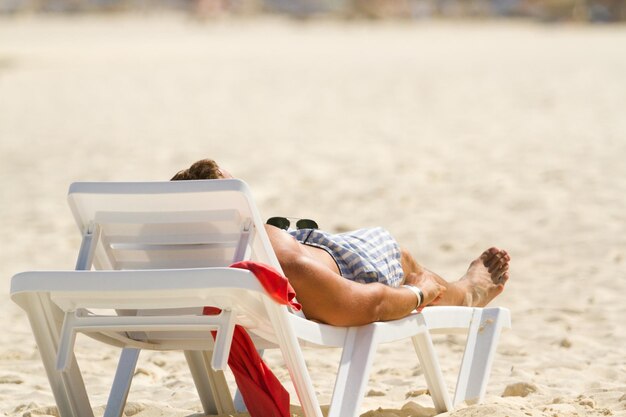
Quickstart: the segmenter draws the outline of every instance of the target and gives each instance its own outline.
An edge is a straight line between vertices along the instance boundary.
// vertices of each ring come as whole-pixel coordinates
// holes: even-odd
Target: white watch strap
[[[404,287],[412,291],[417,297],[417,303],[415,309],[419,308],[422,303],[423,303],[424,297],[422,290],[419,287],[405,284],[401,286]]]

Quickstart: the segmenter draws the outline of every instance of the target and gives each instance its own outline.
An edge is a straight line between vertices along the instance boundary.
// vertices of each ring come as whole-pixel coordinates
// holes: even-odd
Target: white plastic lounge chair
[[[100,341],[123,348],[104,417],[121,417],[140,349],[183,350],[206,414],[231,413],[241,409],[241,401],[233,401],[223,374],[235,323],[244,326],[259,349],[278,347],[282,352],[305,415],[318,417],[322,415],[300,348],[302,344],[343,349],[328,417],[357,417],[366,388],[371,364],[378,345],[407,338],[412,340],[436,409],[442,412],[465,400],[480,401],[484,395],[500,330],[510,326],[509,311],[502,308],[429,307],[400,320],[347,328],[330,326],[310,321],[272,300],[249,271],[226,267],[235,261],[249,259],[280,268],[247,185],[238,180],[129,183],[75,183],[70,186],[69,203],[83,236],[75,271],[25,272],[12,277],[11,298],[27,312],[61,417],[93,417],[92,411],[73,350],[76,332],[83,332]],[[454,396],[450,399],[431,340],[431,332],[460,332],[468,335]],[[223,310],[219,316],[201,316],[202,306],[217,306]],[[209,334],[210,330],[217,330],[216,341]]]

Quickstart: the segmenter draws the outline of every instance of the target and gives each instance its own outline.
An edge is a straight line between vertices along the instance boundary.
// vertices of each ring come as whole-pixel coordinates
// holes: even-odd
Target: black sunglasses
[[[291,224],[290,219],[297,219],[296,226],[297,230],[304,229],[318,229],[319,227],[317,223],[313,220],[309,219],[299,219],[291,217],[270,217],[265,223],[284,230],[288,230]]]

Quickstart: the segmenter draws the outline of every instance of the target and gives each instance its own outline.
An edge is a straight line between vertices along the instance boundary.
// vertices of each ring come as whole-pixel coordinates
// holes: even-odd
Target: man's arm
[[[330,270],[312,258],[302,256],[281,264],[290,282],[295,290],[298,301],[302,304],[304,312],[307,318],[338,326],[355,326],[367,324],[377,321],[383,321],[397,319],[407,315],[416,307],[416,295],[411,291],[404,288],[392,288],[379,283],[365,284],[357,283],[346,279]]]
[[[275,228],[267,228],[270,239],[282,268],[296,292],[297,299],[302,304],[305,315],[310,319],[338,326],[355,326],[367,324],[377,321],[387,321],[404,317],[414,310],[417,303],[417,295],[407,288],[393,288],[379,283],[363,284],[347,280],[310,255],[302,246],[289,235]],[[432,280],[421,284],[424,295],[424,305],[430,303],[442,293],[445,289]]]

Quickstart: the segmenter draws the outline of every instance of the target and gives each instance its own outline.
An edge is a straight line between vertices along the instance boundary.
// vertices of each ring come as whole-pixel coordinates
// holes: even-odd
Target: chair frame
[[[436,410],[440,412],[451,410],[462,401],[481,401],[485,393],[500,332],[511,326],[509,310],[502,308],[447,307],[429,307],[398,320],[355,327],[336,327],[310,321],[272,300],[250,271],[225,267],[206,267],[136,270],[112,270],[111,253],[107,253],[102,228],[107,216],[91,206],[89,216],[73,197],[91,193],[97,205],[109,195],[140,194],[192,195],[196,193],[234,193],[244,201],[246,216],[239,221],[241,227],[234,250],[233,262],[253,257],[281,270],[246,184],[239,180],[222,180],[169,183],[74,183],[70,188],[70,205],[83,234],[75,271],[44,271],[20,273],[12,278],[11,298],[26,311],[61,417],[94,417],[74,351],[75,334],[81,332],[108,344],[121,347],[122,351],[105,411],[104,417],[121,417],[141,349],[183,350],[206,415],[245,411],[239,393],[233,401],[224,374],[235,324],[249,325],[248,330],[259,350],[276,347],[281,350],[305,416],[323,417],[300,346],[339,347],[343,350],[327,417],[357,417],[359,413],[376,349],[379,344],[411,338]],[[430,333],[460,333],[468,335],[453,398],[449,396]],[[167,308],[193,308],[200,312],[203,305],[214,305],[224,310],[218,316],[174,315]],[[178,334],[174,340],[160,339],[156,343],[131,336],[146,332]],[[98,315],[88,309],[115,309],[122,315]],[[129,311],[150,309],[155,315],[124,315]],[[256,315],[265,317],[263,323],[248,323]],[[210,331],[218,332],[215,341],[208,335]],[[232,293],[237,293],[238,303],[232,301]]]

